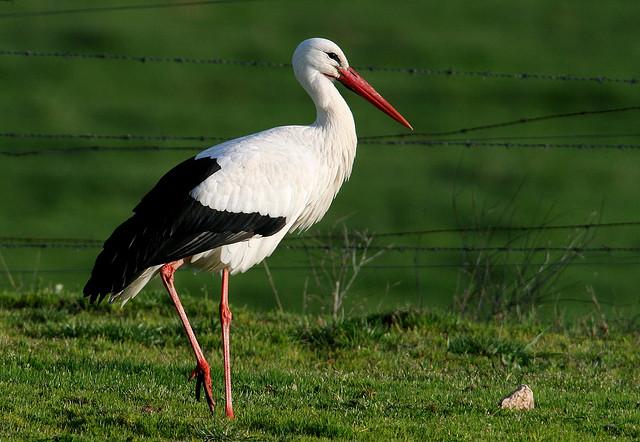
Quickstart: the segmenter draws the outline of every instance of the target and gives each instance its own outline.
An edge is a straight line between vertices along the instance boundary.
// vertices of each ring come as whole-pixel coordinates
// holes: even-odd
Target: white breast
[[[306,204],[312,191],[316,186],[313,171],[318,165],[318,159],[313,149],[306,143],[304,133],[308,128],[296,126],[286,126],[272,129],[215,146],[200,153],[196,158],[216,158],[221,169],[192,190],[190,195],[204,205],[215,209],[238,213],[257,213],[274,217],[290,217]]]
[[[353,117],[346,103],[330,81],[325,76],[316,74],[303,78],[302,83],[313,99],[317,109],[317,119],[311,126],[285,126],[272,129],[215,146],[202,152],[197,158],[208,157],[217,158],[221,169],[191,191],[191,196],[205,205],[215,209],[249,213],[255,212],[269,216],[286,217],[286,226],[276,234],[265,238],[255,238],[239,243],[228,245],[193,257],[194,264],[210,269],[218,269],[227,265],[232,272],[242,272],[271,254],[285,235],[292,230],[305,230],[317,222],[325,215],[342,184],[350,175],[355,157],[357,140]]]
[[[286,226],[270,237],[255,237],[246,241],[228,245],[192,256],[191,264],[206,270],[215,271],[228,267],[232,273],[243,272],[272,254],[285,235],[290,231],[307,229],[325,214],[343,181],[351,170],[352,157],[347,166],[339,168],[333,167],[324,154],[314,143],[327,144],[322,131],[315,126],[287,126],[272,129],[215,146],[200,153],[197,158],[209,157],[216,158],[221,169],[191,191],[190,195],[203,204],[214,209],[234,212],[257,213],[273,217],[286,217]]]

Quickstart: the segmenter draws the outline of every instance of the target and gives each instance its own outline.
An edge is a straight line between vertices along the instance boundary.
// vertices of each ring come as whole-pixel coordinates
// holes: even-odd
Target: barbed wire
[[[619,113],[635,111],[640,111],[640,106],[627,106],[604,109],[586,110],[549,114],[531,117],[524,117],[502,122],[492,123],[475,126],[461,128],[452,130],[428,133],[428,132],[419,133],[415,132],[384,135],[379,135],[362,137],[361,140],[374,140],[388,138],[427,137],[436,137],[457,135],[461,135],[477,131],[501,128],[526,124],[549,120],[604,114]]]
[[[328,251],[336,250],[371,251],[410,252],[431,252],[436,253],[463,252],[467,253],[480,252],[523,253],[541,253],[560,252],[580,254],[587,253],[640,252],[640,247],[628,246],[607,246],[605,245],[593,247],[572,247],[550,246],[529,247],[507,246],[428,246],[394,245],[380,246],[368,245],[337,246],[329,245],[306,245],[294,246],[285,244],[281,246],[291,250],[300,250],[309,251],[313,250]]]
[[[517,149],[526,149],[530,148],[539,149],[565,149],[588,150],[597,150],[601,149],[614,150],[635,150],[640,149],[640,144],[633,144],[619,143],[615,144],[599,143],[534,143],[512,142],[490,142],[470,140],[461,141],[443,140],[364,140],[360,144],[373,145],[417,146],[426,147],[454,147],[477,148],[494,148]]]
[[[535,80],[571,82],[589,82],[601,84],[609,83],[635,86],[640,83],[640,79],[635,77],[625,78],[619,78],[606,75],[588,75],[556,74],[525,72],[496,72],[488,70],[476,71],[449,68],[391,67],[368,65],[354,67],[361,71],[384,73],[397,73],[415,76],[436,76],[490,79]],[[260,60],[243,60],[219,58],[207,58],[187,56],[132,55],[108,53],[84,53],[69,51],[4,50],[0,50],[0,56],[27,57],[38,57],[72,59],[123,61],[145,63],[167,63],[213,65],[227,65],[243,67],[280,68],[291,68],[291,63]],[[249,0],[226,0],[230,1],[251,1]],[[4,17],[1,13],[0,19]]]
[[[280,246],[290,250],[314,251],[350,250],[357,251],[364,250],[375,251],[406,252],[430,252],[434,253],[463,252],[467,253],[476,252],[527,253],[541,253],[560,252],[581,254],[588,253],[640,252],[640,247],[630,246],[609,246],[605,245],[593,247],[562,247],[550,246],[528,247],[506,246],[429,246],[395,245],[378,246],[374,245],[355,245],[347,246],[341,245],[337,246],[331,245],[294,245],[284,244]],[[75,249],[94,248],[102,248],[102,241],[77,239],[44,240],[32,238],[0,238],[0,248],[10,249],[15,248],[36,248],[40,249],[55,248],[70,248]]]
[[[392,265],[370,264],[362,267],[362,270],[409,270],[439,268],[456,268],[477,267],[477,264],[473,263],[462,262],[460,263],[444,263],[422,264]],[[13,274],[61,273],[91,273],[91,268],[45,269],[32,268],[30,269],[14,269],[8,268],[3,270],[4,274],[8,273]],[[569,266],[582,266],[586,267],[595,266],[635,266],[640,265],[640,261],[571,261],[562,264]],[[312,265],[269,265],[270,270],[287,271],[307,271],[315,269]],[[541,262],[512,262],[508,263],[492,263],[492,266],[499,267],[517,267],[530,266],[537,267],[547,265],[549,263]],[[187,267],[183,267],[177,270],[180,272],[191,272],[192,270]],[[264,270],[258,266],[254,266],[248,271],[259,271]],[[348,265],[342,265],[335,268],[352,268]],[[0,277],[4,275],[0,272]]]
[[[53,140],[68,139],[93,140],[128,141],[222,141],[232,139],[229,137],[206,135],[148,135],[142,134],[138,135],[134,134],[108,134],[86,133],[51,133],[29,132],[0,132],[0,138],[23,139],[49,139]]]
[[[45,238],[23,237],[16,237],[6,236],[4,237],[0,237],[0,248],[75,248],[79,249],[88,248],[101,248],[104,242],[100,240],[79,238]]]
[[[592,150],[640,150],[640,144],[619,143],[615,144],[599,143],[533,143],[511,142],[490,142],[470,140],[463,141],[437,140],[366,140],[360,143],[366,145],[391,146],[418,146],[426,148],[451,147],[476,148],[503,148],[508,150],[517,149],[540,149],[544,150],[559,149]],[[21,157],[54,154],[71,154],[103,152],[121,152],[125,153],[185,151],[192,152],[198,152],[203,150],[203,146],[169,146],[153,145],[131,146],[107,146],[94,145],[88,146],[49,148],[24,148],[20,150],[0,150],[0,155],[15,157]]]
[[[119,152],[126,153],[149,152],[160,152],[183,151],[196,152],[204,149],[200,146],[161,146],[157,145],[153,146],[148,145],[144,146],[94,146],[63,147],[61,148],[29,148],[17,150],[0,150],[0,155],[4,156],[19,157],[23,157],[54,154],[75,154],[95,152]]]
[[[469,71],[450,68],[445,69],[431,68],[399,67],[359,66],[356,68],[362,71],[402,73],[416,75],[441,76],[445,76],[449,77],[454,76],[473,77],[483,79],[505,79],[528,80],[562,81],[585,82],[595,82],[600,84],[607,83],[615,83],[631,85],[636,85],[640,83],[640,79],[634,77],[628,78],[615,78],[604,75],[587,75],[555,74],[523,72],[515,73],[511,72],[479,71]]]
[[[223,142],[235,138],[230,136],[196,135],[144,135],[122,134],[70,133],[37,133],[15,132],[0,132],[0,138],[21,139],[47,139],[54,140],[71,139],[88,140],[131,141],[160,141],[164,142],[179,141],[216,141]],[[579,133],[577,134],[557,134],[535,135],[512,135],[465,138],[447,138],[447,141],[463,142],[472,141],[486,141],[524,139],[557,139],[580,138],[636,138],[640,137],[640,133]],[[368,142],[366,141],[392,137],[389,135],[379,135],[377,136],[364,136],[358,137],[358,141],[362,143]]]
[[[233,138],[224,136],[210,135],[138,134],[108,134],[86,133],[52,133],[7,131],[0,133],[0,138],[21,139],[39,139],[56,140],[67,139],[90,140],[128,141],[226,141]],[[546,120],[602,114],[636,111],[640,110],[640,106],[629,106],[625,107],[591,110],[583,110],[564,113],[556,113],[533,117],[523,117],[513,120],[493,123],[477,126],[465,127],[447,131],[415,134],[376,135],[359,137],[359,142],[363,144],[373,144],[383,139],[387,144],[394,140],[384,140],[388,138],[402,138],[420,136],[430,136],[434,137],[458,135],[476,131],[531,123]],[[519,137],[495,137],[482,139],[450,139],[445,141],[467,146],[471,143],[480,143],[495,139],[513,139]],[[85,146],[87,147],[64,148],[60,150],[79,151],[117,150],[111,146]],[[428,143],[433,145],[444,141],[436,140],[418,140],[421,144]],[[31,148],[35,155],[41,151],[48,153],[54,149]],[[173,150],[189,150],[198,148],[189,146],[179,147],[173,146]],[[145,150],[160,150],[159,146],[147,146]],[[4,151],[3,155],[20,155],[11,151]],[[548,143],[529,143],[537,146],[550,144]],[[625,135],[615,134],[615,136],[638,136],[639,134]],[[589,136],[597,136],[606,137],[606,134],[595,134]],[[553,135],[567,137],[571,135]],[[575,135],[575,137],[584,137],[584,135]],[[534,136],[533,139],[545,136]],[[506,147],[509,143],[501,143]],[[141,148],[129,149],[134,150]]]
[[[266,68],[291,68],[291,64],[282,62],[273,62],[261,60],[246,60],[215,58],[200,58],[189,56],[135,56],[122,54],[102,53],[89,53],[46,51],[16,50],[0,50],[0,56],[29,57],[92,60],[117,61],[124,61],[135,62],[144,64],[151,63],[168,63],[185,64],[208,65],[226,65],[243,67]]]
[[[469,226],[446,228],[438,228],[408,231],[372,233],[365,232],[364,234],[372,238],[414,236],[432,235],[454,233],[484,233],[507,232],[541,231],[562,230],[586,230],[603,228],[630,227],[640,227],[640,221],[622,221],[618,222],[583,223],[563,224],[517,225],[511,226],[497,225]],[[337,234],[330,232],[328,233],[308,234],[300,236],[284,238],[289,241],[296,240],[312,239],[337,240],[344,239],[344,235]]]
[[[265,1],[263,0],[192,0],[187,1],[168,3],[142,4],[136,4],[112,6],[103,6],[76,8],[62,9],[39,10],[33,11],[23,11],[4,13],[0,13],[0,19],[33,17],[63,15],[86,13],[97,13],[151,9],[160,9],[191,6],[199,6],[221,4],[235,3],[253,1]]]
[[[640,137],[640,133],[584,133],[580,134],[558,134],[536,135],[510,135],[498,136],[476,137],[471,138],[472,140],[477,141],[513,140],[525,139],[557,139],[580,138],[635,138]],[[467,141],[469,138],[446,138],[450,141]],[[366,139],[369,137],[362,137],[362,139]]]
[[[640,227],[640,221],[618,221],[614,222],[582,223],[556,224],[522,225],[514,225],[510,226],[498,225],[470,226],[439,228],[405,231],[373,233],[361,232],[366,236],[372,238],[432,235],[451,233],[495,232],[526,231],[571,230],[588,230],[627,227]],[[95,248],[102,247],[103,241],[98,239],[76,238],[24,237],[12,236],[0,236],[0,247],[13,248]],[[344,235],[331,232],[308,234],[297,236],[284,237],[285,242],[314,239],[323,240],[344,239]]]

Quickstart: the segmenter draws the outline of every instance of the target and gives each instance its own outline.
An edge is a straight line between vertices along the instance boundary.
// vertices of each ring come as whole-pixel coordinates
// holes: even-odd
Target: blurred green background
[[[65,51],[288,62],[296,45],[305,38],[321,35],[340,44],[353,66],[416,67],[478,71],[547,73],[630,78],[638,75],[640,3],[631,1],[409,1],[257,1],[181,7],[21,17],[1,17],[14,12],[87,7],[87,2],[19,0],[0,3],[0,50]],[[498,224],[573,223],[638,220],[639,151],[627,150],[519,149],[360,145],[352,178],[343,188],[326,218],[308,233],[326,232],[343,221],[349,228],[377,232],[404,231],[481,223]],[[315,109],[288,69],[211,65],[0,56],[0,132],[198,135],[234,137],[279,125],[310,123]],[[0,158],[0,236],[105,238],[163,173],[191,152],[97,152]],[[411,121],[417,132],[434,132],[547,114],[638,105],[640,85],[584,82],[417,75],[389,72],[363,72],[370,82]],[[360,273],[346,303],[348,312],[408,305],[447,306],[467,282],[459,269],[460,253],[386,253]],[[607,253],[586,255],[564,272],[551,291],[555,307],[570,313],[585,307],[594,292],[600,301],[630,313],[640,311],[636,285],[640,256]],[[98,250],[2,249],[1,287],[27,289],[63,284],[66,290],[81,289]],[[554,120],[481,132],[473,137],[542,137],[512,142],[637,143],[637,112]],[[269,261],[275,285],[286,310],[302,310],[306,285],[310,311],[326,308],[329,286],[323,282],[318,286],[309,270],[297,268],[310,262],[304,253],[280,249]],[[263,309],[273,308],[276,302],[264,271],[261,266],[232,280],[232,303]],[[403,128],[346,90],[360,136],[399,133]],[[2,151],[96,145],[129,146],[159,143],[1,138]],[[640,229],[631,227],[599,230],[590,245],[640,247]],[[177,284],[185,290],[217,294],[218,281],[210,276],[184,273]],[[575,231],[536,233],[534,246],[567,246]],[[460,246],[464,242],[460,234],[421,237],[421,246]],[[396,244],[418,245],[416,236],[393,239]],[[101,2],[99,6],[127,5],[125,0]],[[492,244],[503,245],[508,238],[498,235]],[[471,244],[486,245],[484,238],[470,239]],[[504,262],[517,262],[521,257],[513,253]]]

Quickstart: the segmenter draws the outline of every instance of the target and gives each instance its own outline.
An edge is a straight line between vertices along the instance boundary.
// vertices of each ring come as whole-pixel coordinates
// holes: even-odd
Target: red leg
[[[234,419],[232,403],[231,373],[230,360],[230,326],[232,318],[232,314],[229,308],[228,301],[228,286],[229,272],[226,267],[222,273],[221,301],[220,304],[220,318],[222,329],[223,355],[224,369],[225,395],[225,413],[228,418]]]
[[[215,408],[215,401],[213,398],[210,371],[209,365],[196,338],[174,286],[174,273],[184,262],[182,259],[165,265],[160,270],[161,279],[173,302],[189,340],[197,361],[196,367],[191,374],[189,381],[197,376],[196,387],[196,397],[199,401],[201,388],[204,384],[205,395],[211,412],[213,413]]]

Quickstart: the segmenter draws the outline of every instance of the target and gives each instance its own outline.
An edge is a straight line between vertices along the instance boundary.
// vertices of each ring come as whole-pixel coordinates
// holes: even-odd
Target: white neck
[[[338,91],[331,80],[314,69],[303,69],[302,72],[295,71],[297,79],[312,99],[315,105],[317,113],[316,121],[308,127],[313,135],[309,138],[314,140],[311,147],[317,152],[320,163],[317,177],[315,181],[316,189],[310,202],[306,207],[294,227],[304,231],[322,218],[329,208],[341,186],[350,176],[356,152],[357,139],[353,117],[347,104]]]
[[[317,113],[316,126],[338,125],[342,130],[349,130],[355,133],[355,125],[352,114],[346,102],[330,79],[324,75],[314,70],[309,70],[303,78],[298,80],[314,102]]]
[[[318,146],[326,160],[333,173],[331,179],[335,192],[339,190],[340,185],[350,176],[356,152],[357,138],[353,116],[346,102],[329,78],[315,70],[309,69],[303,75],[297,76],[299,81],[314,102],[317,114],[316,121],[310,126],[319,131],[319,141]]]

